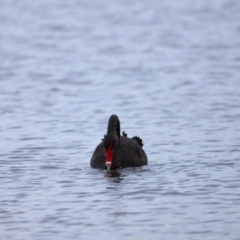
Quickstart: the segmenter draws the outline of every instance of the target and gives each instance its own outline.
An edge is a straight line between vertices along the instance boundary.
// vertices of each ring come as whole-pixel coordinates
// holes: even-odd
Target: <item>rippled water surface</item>
[[[0,184],[0,240],[31,239],[240,239],[240,13],[240,2],[224,0],[198,1],[132,1],[78,1],[48,0],[34,1],[0,0]],[[138,135],[143,138],[145,150],[150,164],[141,168],[105,171],[91,169],[89,164],[92,153],[106,132],[108,117],[114,113],[119,116],[122,130],[133,136]]]

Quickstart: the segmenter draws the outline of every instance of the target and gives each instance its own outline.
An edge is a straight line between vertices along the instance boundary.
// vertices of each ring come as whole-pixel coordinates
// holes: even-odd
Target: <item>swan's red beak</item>
[[[110,147],[105,149],[106,161],[106,167],[109,169],[111,167],[113,158],[113,151],[111,147],[110,145]]]

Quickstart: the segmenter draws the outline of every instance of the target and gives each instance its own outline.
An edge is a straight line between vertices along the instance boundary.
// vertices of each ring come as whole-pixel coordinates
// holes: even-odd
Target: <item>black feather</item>
[[[137,136],[135,136],[131,139],[133,139],[141,146],[143,146],[143,142],[141,138]]]
[[[124,130],[122,133],[122,135],[125,137],[127,137],[127,132],[126,134]]]

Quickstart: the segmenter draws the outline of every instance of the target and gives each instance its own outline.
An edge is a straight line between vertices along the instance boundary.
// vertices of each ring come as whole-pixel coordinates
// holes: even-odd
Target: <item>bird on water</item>
[[[120,136],[120,123],[119,119],[117,115],[111,115],[108,124],[107,133],[104,137],[101,142],[96,148],[93,154],[90,163],[91,168],[109,169],[113,169],[129,167],[139,167],[145,165],[147,165],[148,161],[147,156],[145,152],[142,147],[143,147],[143,143],[141,138],[136,136],[132,138],[128,138],[126,133],[124,131]]]

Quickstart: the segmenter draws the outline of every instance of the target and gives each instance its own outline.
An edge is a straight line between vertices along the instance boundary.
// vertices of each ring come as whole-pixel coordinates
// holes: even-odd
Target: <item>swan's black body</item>
[[[112,169],[130,167],[138,167],[143,165],[147,165],[148,160],[146,154],[142,148],[143,144],[141,139],[138,137],[128,138],[127,135],[123,131],[123,136],[120,136],[120,122],[117,115],[112,115],[109,120],[107,133],[102,141],[96,148],[93,154],[90,163],[90,167],[95,168],[106,169],[106,149],[111,148],[113,153],[112,157],[111,168]]]

